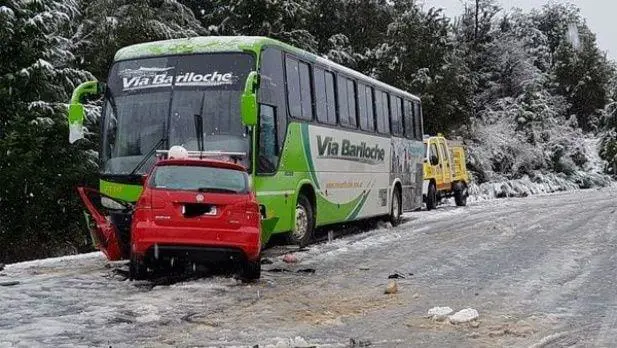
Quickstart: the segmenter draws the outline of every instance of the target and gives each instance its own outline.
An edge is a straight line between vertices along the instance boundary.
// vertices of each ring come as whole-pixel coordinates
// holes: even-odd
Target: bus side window
[[[423,131],[422,126],[422,112],[420,103],[416,102],[414,102],[414,118],[416,139],[421,140],[422,140],[423,134],[422,136]]]
[[[401,113],[402,109],[401,108],[401,100],[398,96],[390,95],[390,103],[391,111],[390,115],[391,117],[391,130],[393,135],[400,136],[403,134],[402,120]]]
[[[405,137],[409,139],[416,139],[414,132],[414,125],[413,121],[414,119],[412,102],[408,100],[404,100],[403,105],[403,111],[404,111],[403,115],[404,125]]]
[[[257,165],[258,173],[273,173],[276,169],[279,157],[278,153],[276,127],[277,122],[276,109],[269,105],[261,104],[260,109],[259,145],[258,163]]]
[[[308,64],[287,56],[286,59],[286,83],[287,89],[289,110],[292,117],[309,121],[312,120],[312,102],[309,67]]]
[[[389,122],[389,118],[388,97],[387,93],[382,91],[375,91],[375,97],[377,125],[377,129],[379,133],[386,134],[390,134]]]
[[[287,120],[286,113],[287,107],[285,87],[285,81],[284,72],[285,68],[283,64],[283,55],[281,51],[275,48],[267,47],[261,52],[260,67],[260,72],[261,76],[258,100],[260,104],[265,104],[273,106],[280,113],[276,119],[277,123],[276,132],[278,136],[277,141],[278,147],[277,151],[281,153],[287,130]]]

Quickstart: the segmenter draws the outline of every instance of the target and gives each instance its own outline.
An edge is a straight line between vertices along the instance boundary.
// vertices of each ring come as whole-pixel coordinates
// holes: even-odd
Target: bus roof
[[[338,71],[356,79],[369,82],[375,86],[388,90],[392,90],[413,100],[420,101],[418,97],[405,91],[389,85],[351,69],[306,51],[270,38],[258,36],[209,36],[207,37],[197,37],[148,42],[125,47],[117,51],[114,61],[179,54],[222,52],[240,52],[251,51],[258,54],[263,46],[274,46],[294,54],[299,58],[312,63],[317,63],[327,68]]]

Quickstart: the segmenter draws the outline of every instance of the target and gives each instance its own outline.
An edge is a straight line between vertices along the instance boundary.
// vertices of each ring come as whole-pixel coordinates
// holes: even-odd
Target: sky
[[[598,44],[601,50],[605,51],[612,60],[617,60],[617,38],[617,26],[615,22],[615,13],[617,13],[617,1],[613,0],[552,0],[552,2],[565,3],[569,2],[580,8],[582,16],[586,18],[587,23],[591,30],[596,33]],[[433,7],[440,7],[444,9],[446,14],[451,17],[460,15],[463,10],[463,0],[421,0],[426,6]],[[496,0],[502,7],[507,10],[513,7],[518,7],[527,10],[534,8],[540,8],[550,1],[544,0]]]

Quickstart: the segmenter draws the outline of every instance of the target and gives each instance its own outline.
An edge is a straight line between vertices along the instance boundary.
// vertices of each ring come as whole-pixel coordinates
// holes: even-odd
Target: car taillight
[[[260,211],[258,203],[252,201],[250,202],[244,202],[235,204],[229,209],[230,216],[229,223],[241,223],[258,224],[260,220]]]

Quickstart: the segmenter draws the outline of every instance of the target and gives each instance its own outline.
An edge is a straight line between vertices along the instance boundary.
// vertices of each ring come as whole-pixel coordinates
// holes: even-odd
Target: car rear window
[[[186,190],[206,192],[227,193],[244,193],[248,192],[248,175],[244,172],[236,170],[230,169],[211,167],[193,166],[184,166],[171,165],[157,167],[152,175],[150,182],[150,187],[157,188],[175,190]]]

